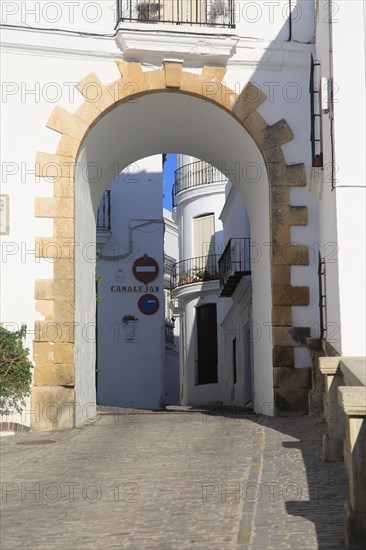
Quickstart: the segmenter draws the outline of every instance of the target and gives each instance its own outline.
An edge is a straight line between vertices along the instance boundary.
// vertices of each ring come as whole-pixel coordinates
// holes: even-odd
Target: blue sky
[[[163,195],[164,193],[163,203],[163,207],[171,211],[172,209],[171,189],[174,182],[174,176],[176,168],[176,160],[177,162],[176,154],[167,154],[167,160],[165,163],[163,177],[164,184],[163,187]]]

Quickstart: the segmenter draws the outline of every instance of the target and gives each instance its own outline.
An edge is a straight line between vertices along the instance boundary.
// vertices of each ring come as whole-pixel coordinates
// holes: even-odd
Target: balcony
[[[182,191],[204,185],[224,182],[228,180],[217,168],[204,161],[198,161],[183,166],[176,170],[175,175],[175,182],[172,188],[172,204],[173,208],[177,206],[176,196]]]
[[[183,285],[195,283],[200,283],[219,279],[219,267],[218,265],[219,255],[209,255],[205,256],[197,257],[184,260],[175,264],[174,268],[174,272],[171,277],[171,290]]]
[[[174,274],[175,270],[176,259],[166,254],[164,254],[164,288],[166,289],[170,289],[170,280],[172,275]]]
[[[235,4],[234,0],[117,0],[117,17],[119,22],[160,23],[177,25],[206,26],[212,27],[231,28],[235,28]]]
[[[97,212],[96,229],[96,237],[97,245],[100,246],[106,243],[107,240],[111,234],[111,193],[109,189],[104,193],[100,204]]]
[[[232,238],[229,241],[219,261],[220,287],[220,297],[230,297],[234,292],[242,277],[247,275],[251,275],[250,258],[250,238]]]

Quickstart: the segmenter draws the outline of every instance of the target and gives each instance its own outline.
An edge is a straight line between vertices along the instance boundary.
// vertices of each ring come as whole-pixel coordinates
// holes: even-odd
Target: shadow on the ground
[[[301,517],[313,523],[316,531],[318,549],[338,550],[344,548],[343,527],[343,511],[345,503],[348,498],[348,485],[346,469],[344,463],[322,463],[322,436],[326,429],[326,424],[315,418],[298,415],[294,416],[268,417],[256,415],[251,408],[213,407],[199,407],[200,413],[209,416],[221,417],[224,423],[226,418],[235,419],[239,422],[244,419],[266,427],[268,437],[268,429],[276,431],[276,444],[267,437],[264,446],[264,460],[273,453],[279,456],[286,453],[292,449],[299,449],[306,470],[308,499],[298,498],[290,490],[284,503],[287,514],[294,517]],[[275,484],[285,480],[286,472],[272,472],[276,478],[269,480]],[[290,439],[286,441],[278,441],[278,432]],[[335,544],[335,531],[337,540]]]

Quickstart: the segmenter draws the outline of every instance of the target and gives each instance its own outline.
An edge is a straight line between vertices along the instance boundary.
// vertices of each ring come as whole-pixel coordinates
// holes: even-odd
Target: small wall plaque
[[[9,235],[9,195],[1,194],[0,197],[0,234],[3,235]]]

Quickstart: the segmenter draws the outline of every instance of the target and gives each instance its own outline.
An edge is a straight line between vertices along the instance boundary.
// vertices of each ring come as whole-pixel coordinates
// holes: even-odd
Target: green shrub
[[[29,350],[22,345],[26,334],[26,326],[22,325],[21,330],[12,332],[0,326],[0,412],[3,414],[9,414],[15,411],[20,411],[24,405],[24,397],[30,393],[32,378],[32,370],[33,366],[29,358]]]

